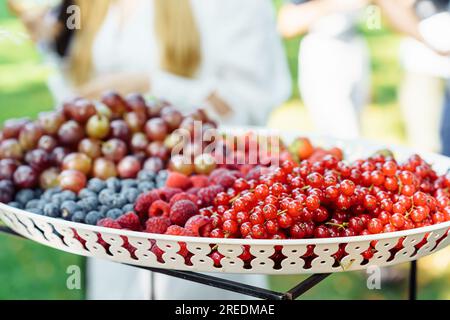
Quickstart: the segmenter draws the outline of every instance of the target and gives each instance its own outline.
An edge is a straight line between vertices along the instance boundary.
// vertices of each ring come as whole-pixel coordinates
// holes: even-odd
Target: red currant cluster
[[[225,192],[219,193],[214,200],[214,206],[203,209],[203,214],[210,216],[214,228],[209,235],[215,238],[290,239],[341,237],[374,234],[404,230],[450,221],[450,174],[439,176],[419,155],[413,155],[403,164],[398,163],[392,156],[379,153],[367,159],[362,159],[348,164],[331,155],[324,156],[322,160],[313,162],[305,160],[298,164],[287,159],[280,168],[276,168],[254,180],[240,178]]]

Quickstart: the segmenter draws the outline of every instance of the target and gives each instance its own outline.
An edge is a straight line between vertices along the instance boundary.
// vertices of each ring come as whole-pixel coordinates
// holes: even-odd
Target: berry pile
[[[150,171],[140,171],[136,179],[120,179],[113,177],[104,181],[97,178],[93,178],[88,181],[86,188],[82,189],[78,194],[68,190],[64,190],[59,187],[50,188],[44,191],[41,189],[23,189],[18,192],[15,197],[14,202],[9,203],[10,206],[45,216],[94,225],[104,218],[118,219],[123,215],[134,211],[134,204],[139,195],[163,186],[167,177],[167,171],[163,170],[157,174]]]
[[[124,98],[116,93],[110,92],[104,95],[101,102],[97,103],[83,98],[78,98],[68,102],[55,111],[41,113],[35,122],[28,119],[14,119],[6,121],[0,133],[0,202],[8,203],[14,200],[15,193],[23,189],[47,189],[57,187],[77,193],[85,187],[89,179],[94,177],[104,180],[113,177],[124,179],[134,179],[142,169],[157,172],[168,166],[175,171],[191,170],[190,175],[197,167],[203,173],[208,173],[214,165],[204,161],[204,157],[199,155],[196,166],[187,168],[182,162],[176,159],[170,159],[172,148],[180,141],[176,129],[182,129],[189,132],[193,130],[195,121],[203,123],[202,130],[214,129],[215,125],[202,110],[197,110],[188,115],[184,115],[172,106],[164,102],[155,100],[147,101],[139,94],[132,94]],[[199,146],[187,145],[185,149],[198,150]]]
[[[227,192],[219,193],[214,200],[214,205],[210,210],[219,222],[211,232],[211,237],[229,237],[263,239],[287,239],[342,237],[383,233],[410,229],[450,221],[450,174],[438,176],[426,162],[415,154],[402,164],[397,163],[393,157],[378,154],[372,157],[347,164],[332,155],[326,155],[322,160],[313,162],[306,160],[298,164],[292,161],[286,161],[279,167],[255,180],[237,179]]]
[[[276,239],[288,239],[346,237],[404,230],[450,221],[450,173],[439,177],[431,166],[417,155],[412,156],[403,164],[398,163],[392,156],[380,154],[348,164],[329,154],[324,155],[321,160],[296,162],[287,159],[279,168],[269,168],[255,167],[244,175],[244,168],[240,171],[223,168],[215,169],[208,177],[200,175],[189,176],[174,172],[169,174],[165,187],[142,195],[135,204],[135,210],[149,225],[146,232],[174,234],[169,226],[176,225],[176,234],[181,234],[219,238]]]

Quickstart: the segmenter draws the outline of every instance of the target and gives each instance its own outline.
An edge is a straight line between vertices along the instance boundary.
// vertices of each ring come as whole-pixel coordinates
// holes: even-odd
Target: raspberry
[[[166,187],[173,188],[178,188],[184,190],[188,189],[191,187],[192,183],[188,176],[185,175],[181,173],[175,172],[170,172],[168,177],[166,181]]]
[[[193,236],[193,234],[188,230],[180,226],[176,225],[170,225],[165,233],[165,234],[169,235],[180,236]]]
[[[170,211],[170,220],[171,220],[173,224],[175,224],[179,226],[184,226],[188,219],[193,216],[197,214],[198,214],[198,209],[197,207],[192,201],[188,200],[179,200],[172,205]]]
[[[105,218],[100,220],[99,220],[97,224],[99,226],[116,229],[122,229],[122,226],[116,221],[110,218]]]
[[[141,194],[137,199],[134,207],[135,211],[139,214],[140,218],[143,219],[147,218],[148,211],[150,207],[153,202],[160,199],[160,197],[158,193],[155,190]]]
[[[225,190],[224,189],[223,187],[219,185],[213,185],[208,187],[202,188],[200,189],[197,194],[201,202],[202,206],[202,207],[207,206],[213,205],[213,201],[217,194]]]
[[[205,187],[209,185],[209,180],[207,176],[205,175],[195,175],[190,177],[190,180],[192,184],[192,186],[197,188],[201,188]]]
[[[171,206],[176,202],[180,200],[191,200],[191,198],[189,197],[193,196],[185,192],[183,192],[178,194],[177,194],[172,197],[169,203],[170,207]]]
[[[168,227],[172,224],[169,218],[164,216],[160,216],[158,217],[153,217],[148,220],[147,219],[145,232],[152,233],[163,234],[167,231]]]
[[[156,191],[158,194],[161,200],[163,200],[167,202],[169,202],[172,197],[177,194],[182,192],[182,190],[178,188],[162,187],[164,188],[157,189]]]
[[[248,172],[245,177],[247,181],[248,180],[259,180],[260,177],[262,173],[261,171],[261,167],[260,166],[256,166],[249,171]]]
[[[123,215],[116,220],[116,221],[122,228],[127,229],[134,231],[139,231],[142,229],[139,217],[134,213],[130,212]]]
[[[162,200],[156,200],[151,206],[148,213],[149,217],[153,217],[160,216],[169,217],[170,209],[170,205],[166,202]]]
[[[233,186],[235,180],[239,177],[240,177],[240,173],[238,171],[225,169],[224,168],[220,168],[213,171],[210,176],[209,180],[210,184],[215,185],[220,185],[224,187],[224,188],[228,188]]]
[[[189,189],[186,191],[186,193],[196,195],[201,188],[195,187],[193,187]]]
[[[196,236],[200,236],[201,234],[201,229],[205,226],[210,223],[210,219],[207,217],[200,215],[195,215],[188,219],[188,220],[185,225],[185,229],[189,230],[190,232]]]
[[[176,202],[180,200],[189,200],[197,204],[199,200],[197,196],[195,194],[191,194],[184,192],[183,192],[173,196],[170,201],[169,204],[171,206]]]

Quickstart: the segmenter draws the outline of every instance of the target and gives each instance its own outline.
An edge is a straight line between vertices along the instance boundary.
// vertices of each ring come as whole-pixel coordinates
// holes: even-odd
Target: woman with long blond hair
[[[58,9],[23,11],[15,5],[15,0],[9,0],[10,5],[20,16],[36,40],[44,44],[60,72],[50,78],[49,87],[58,103],[72,96],[97,98],[106,90],[116,90],[124,94],[132,92],[149,92],[186,109],[202,106],[223,121],[234,124],[264,124],[271,110],[289,97],[290,87],[287,67],[281,42],[274,28],[274,15],[271,0],[222,1],[180,0],[64,0]],[[79,24],[70,25],[78,19]]]
[[[133,0],[64,0],[57,9],[27,12],[19,8],[14,0],[9,0],[12,9],[19,14],[35,40],[46,45],[46,51],[56,63],[59,72],[50,79],[49,86],[58,102],[72,96],[99,97],[104,90],[114,89],[123,94],[134,92],[149,92],[168,101],[185,110],[201,106],[222,123],[264,125],[271,110],[289,97],[291,85],[282,44],[275,27],[275,13],[270,0]],[[118,264],[90,259],[88,265],[88,299],[141,299],[150,297],[149,272],[134,269]],[[156,298],[189,299],[201,298],[208,299],[242,298],[243,296],[156,274],[154,278]],[[237,276],[233,279],[261,286],[265,284],[265,278],[252,278],[248,276]],[[80,28],[72,31],[67,22],[78,12]]]

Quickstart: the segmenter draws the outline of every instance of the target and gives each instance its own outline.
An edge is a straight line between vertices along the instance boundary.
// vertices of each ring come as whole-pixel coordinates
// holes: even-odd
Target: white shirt
[[[114,3],[96,37],[93,47],[93,63],[95,77],[115,72],[134,71],[147,71],[150,76],[151,93],[172,103],[178,107],[186,109],[202,106],[206,98],[214,91],[234,109],[234,117],[228,121],[234,124],[264,124],[271,110],[289,98],[291,90],[290,78],[285,55],[281,40],[276,32],[275,12],[270,0],[207,0],[191,0],[191,5],[201,37],[202,63],[194,79],[186,78],[165,72],[159,66],[158,50],[154,32],[153,2],[149,0],[138,0],[137,8],[119,29],[119,9]]]

